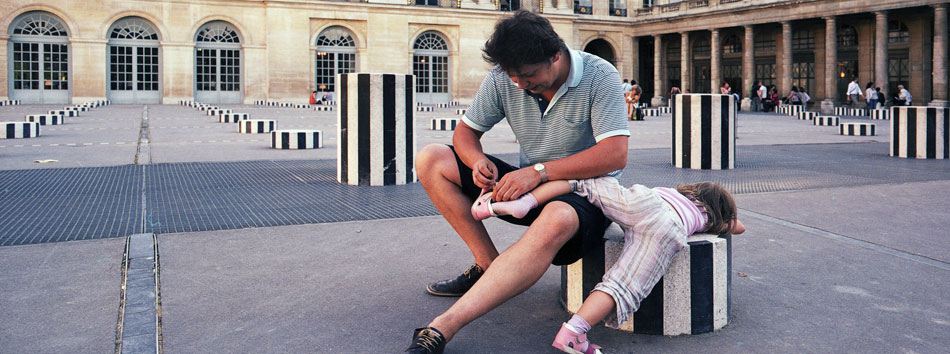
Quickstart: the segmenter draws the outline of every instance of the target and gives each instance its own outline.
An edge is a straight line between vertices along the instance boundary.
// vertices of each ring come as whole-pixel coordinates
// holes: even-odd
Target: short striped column
[[[294,104],[294,108],[299,108],[297,109],[304,108],[310,108],[310,105],[308,104]]]
[[[853,108],[848,111],[848,112],[850,116],[867,116],[867,111],[864,109],[857,108]]]
[[[671,112],[671,108],[668,106],[662,106],[664,107],[659,107],[657,108],[661,114],[670,114]]]
[[[638,309],[629,319],[620,326],[620,330],[642,334],[673,335],[706,333],[723,328],[730,320],[729,314],[731,299],[731,235],[718,236],[707,234],[698,234],[689,237],[687,245],[674,256],[667,271],[646,297],[642,300]],[[588,256],[570,265],[562,266],[560,301],[568,312],[575,313],[603,275],[618,259],[623,246],[622,237],[620,242],[610,240],[605,242],[603,258]]]
[[[255,100],[255,105],[265,105],[266,103],[266,101],[262,100],[257,100],[256,102]]]
[[[218,108],[217,106],[213,106],[206,104],[201,104],[196,107],[197,108],[202,111],[213,110],[211,109],[217,110]]]
[[[672,122],[672,165],[679,168],[704,169],[734,169],[735,151],[735,133],[736,111],[734,95],[708,94],[678,94],[675,100],[675,112]]]
[[[461,103],[457,100],[454,100],[449,103],[453,106],[459,106],[460,104]]]
[[[314,110],[317,111],[333,111],[333,106],[314,106]]]
[[[247,120],[244,120],[238,123],[238,133],[249,134],[268,133],[276,130],[277,126],[277,121],[268,119],[251,119]]]
[[[803,111],[804,111],[803,106],[794,104],[790,105],[786,105],[786,113],[784,114],[791,116],[796,116]]]
[[[798,119],[801,120],[812,120],[817,116],[817,112],[807,111],[803,111],[805,112],[800,112],[798,115]]]
[[[415,108],[417,108],[417,111],[422,112],[431,112],[433,111],[433,107],[429,106],[419,106]]]
[[[457,115],[464,115],[466,113],[467,109],[457,109],[456,112]]]
[[[293,104],[288,102],[281,102],[279,106],[283,108],[289,108],[293,107]]]
[[[271,147],[275,149],[314,149],[323,147],[323,141],[322,132],[318,130],[276,130],[271,132]]]
[[[70,107],[64,107],[64,110],[71,110],[80,112],[84,112],[88,111],[89,108],[84,106],[72,106]]]
[[[41,125],[59,125],[64,123],[63,116],[59,115],[49,114],[41,114],[37,115],[26,115],[26,122],[35,122]]]
[[[658,116],[660,115],[660,111],[658,109],[654,108],[644,108],[646,109],[642,109],[644,116]]]
[[[413,75],[388,74],[350,73],[338,75],[339,94],[338,105],[340,109],[338,113],[337,179],[340,183],[364,186],[375,186],[414,183],[416,178],[413,166],[415,150],[413,104],[414,100]]]
[[[849,136],[876,136],[875,129],[876,127],[874,123],[850,122],[848,123],[841,123],[839,126],[839,134]]]
[[[219,122],[224,123],[235,123],[241,121],[250,119],[249,113],[225,113],[219,115]]]
[[[874,109],[869,112],[871,112],[871,116],[870,116],[872,120],[889,120],[890,118],[890,111],[886,109]]]
[[[449,108],[450,105],[447,103],[438,103],[437,106],[439,108]]]
[[[841,116],[846,115],[848,110],[848,108],[846,107],[835,107],[834,110],[834,115]]]
[[[209,116],[218,116],[222,114],[228,113],[232,113],[232,109],[208,109],[205,113]]]
[[[51,110],[47,113],[50,115],[57,115],[65,117],[76,117],[80,116],[78,111],[66,110]]]
[[[814,125],[819,126],[838,126],[839,122],[839,118],[836,116],[820,116],[820,115],[815,117],[814,121]]]
[[[5,101],[0,101],[0,106],[4,106],[17,105],[21,104],[21,101],[19,100],[3,100]]]
[[[30,138],[40,136],[40,124],[36,122],[0,122],[0,139],[7,139]]]
[[[280,105],[279,102],[271,101],[270,101],[265,104],[268,106],[272,106],[276,107]]]
[[[947,159],[950,154],[950,108],[937,107],[909,106],[891,107],[890,152],[890,156],[923,159]]]
[[[432,118],[430,122],[430,129],[438,131],[454,131],[457,125],[460,120],[457,118]]]

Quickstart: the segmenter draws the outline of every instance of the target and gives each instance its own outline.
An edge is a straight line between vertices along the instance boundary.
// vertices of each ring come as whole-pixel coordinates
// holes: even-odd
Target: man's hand
[[[472,169],[473,173],[472,177],[474,184],[479,187],[486,190],[491,190],[494,188],[498,173],[496,165],[486,157],[476,161]]]
[[[526,167],[505,174],[495,186],[492,197],[493,201],[507,201],[514,200],[537,187],[541,183],[541,178],[538,172],[531,167]]]

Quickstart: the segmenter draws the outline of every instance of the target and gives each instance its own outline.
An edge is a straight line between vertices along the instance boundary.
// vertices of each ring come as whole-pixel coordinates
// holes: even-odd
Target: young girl
[[[511,215],[517,218],[523,217],[532,209],[559,195],[572,192],[587,198],[591,203],[603,210],[605,216],[619,225],[624,231],[624,245],[619,258],[569,321],[563,324],[552,345],[556,348],[568,353],[600,353],[600,347],[592,344],[585,337],[591,326],[605,319],[608,326],[617,328],[637,310],[642,299],[646,297],[668,268],[673,256],[687,244],[687,236],[700,232],[720,234],[741,234],[746,228],[737,218],[737,209],[730,193],[721,186],[712,182],[681,185],[676,188],[648,188],[640,184],[624,189],[614,177],[602,177],[592,179],[547,182],[516,200],[507,202],[491,202],[491,193],[485,193],[473,204],[472,213],[475,220],[482,220],[492,216]]]

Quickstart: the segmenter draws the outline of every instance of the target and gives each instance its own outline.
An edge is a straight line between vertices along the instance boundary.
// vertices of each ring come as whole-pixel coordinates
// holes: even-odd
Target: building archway
[[[443,35],[435,31],[426,31],[416,38],[413,45],[413,53],[412,70],[415,80],[416,101],[427,104],[448,102],[452,99],[449,90],[450,83],[449,70],[449,49],[448,42]]]
[[[31,11],[18,16],[12,23],[9,30],[10,38],[8,46],[8,76],[10,98],[29,104],[64,104],[70,102],[70,75],[69,34],[65,25],[61,19],[54,15],[44,11]]]
[[[161,81],[161,69],[159,47],[159,37],[156,29],[153,24],[143,18],[131,16],[116,21],[109,30],[109,41],[107,51],[108,73],[107,96],[113,103],[124,104],[157,104],[161,102],[162,92],[160,87]]]
[[[336,87],[335,78],[336,74],[350,73],[358,71],[357,49],[358,45],[353,34],[346,28],[339,26],[331,26],[320,32],[314,44],[316,48],[315,59],[315,90],[321,93],[334,92]]]
[[[238,104],[243,102],[241,61],[242,53],[240,36],[235,26],[225,21],[211,21],[200,27],[195,36],[195,101],[205,103],[215,103]]]
[[[600,37],[591,41],[584,47],[584,51],[598,56],[616,66],[616,59],[614,50],[610,43]]]

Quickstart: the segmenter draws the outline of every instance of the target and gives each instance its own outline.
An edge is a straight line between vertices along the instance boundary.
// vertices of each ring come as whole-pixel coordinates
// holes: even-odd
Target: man
[[[849,84],[847,90],[847,95],[850,101],[853,108],[858,108],[859,97],[862,102],[864,100],[864,96],[862,92],[858,83],[858,77],[853,77],[852,81]]]
[[[622,88],[623,93],[629,92],[632,87],[632,84],[630,84],[628,79],[624,79],[623,81]]]
[[[428,284],[427,291],[433,295],[462,296],[454,305],[423,328],[416,329],[408,353],[442,353],[446,344],[462,327],[532,286],[552,263],[557,265],[570,264],[599,245],[608,222],[599,209],[573,193],[561,196],[535,209],[522,219],[502,217],[506,221],[530,226],[516,243],[499,254],[482,223],[475,221],[470,212],[472,203],[482,190],[491,190],[495,201],[513,201],[546,180],[590,178],[609,174],[617,177],[626,163],[628,134],[620,76],[611,64],[593,55],[568,49],[546,19],[537,14],[522,11],[498,22],[483,51],[483,58],[495,66],[484,79],[471,105],[453,135],[453,146],[429,145],[420,150],[415,163],[419,178],[433,203],[470,249],[476,263],[457,278]],[[522,146],[520,169],[495,158],[484,154],[480,140],[482,134],[505,118]]]
[[[898,98],[896,101],[898,106],[910,106],[912,101],[912,97],[908,90],[906,90],[903,84],[899,84],[898,89],[899,93]]]
[[[761,81],[755,81],[750,91],[751,108],[752,112],[757,112],[761,111],[761,106],[762,100],[760,92],[761,85]]]

